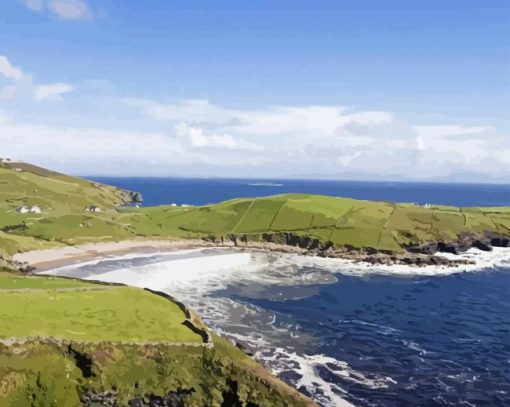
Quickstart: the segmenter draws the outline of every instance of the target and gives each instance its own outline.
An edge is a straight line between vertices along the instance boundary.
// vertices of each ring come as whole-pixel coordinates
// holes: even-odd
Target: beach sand
[[[23,263],[27,263],[38,271],[42,271],[89,260],[131,253],[147,253],[156,252],[164,250],[176,250],[207,247],[215,246],[202,240],[128,240],[124,241],[91,243],[77,245],[30,251],[14,255],[13,260]]]

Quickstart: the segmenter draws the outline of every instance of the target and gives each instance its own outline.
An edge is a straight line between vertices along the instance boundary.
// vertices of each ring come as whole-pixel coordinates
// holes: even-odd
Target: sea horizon
[[[374,181],[309,179],[259,178],[222,178],[218,177],[204,178],[182,177],[141,177],[90,176],[85,179],[112,185],[141,193],[144,198],[143,205],[148,206],[179,204],[202,205],[212,204],[235,198],[266,196],[289,193],[315,194],[366,200],[460,206],[504,206],[510,204],[510,184],[445,183],[441,182]]]
[[[365,179],[361,178],[357,179],[340,178],[302,177],[283,176],[281,177],[232,177],[208,175],[192,175],[188,176],[174,175],[120,175],[98,174],[83,174],[70,172],[70,175],[86,179],[93,180],[97,178],[108,179],[108,178],[121,179],[131,178],[132,179],[162,179],[207,180],[234,180],[257,181],[261,180],[272,181],[305,181],[328,182],[363,183],[381,183],[424,184],[459,185],[474,185],[478,186],[483,185],[506,186],[510,188],[510,182],[498,181],[493,180],[485,181],[466,181],[453,179],[443,180],[426,179],[422,180],[416,179],[373,179],[369,178]]]

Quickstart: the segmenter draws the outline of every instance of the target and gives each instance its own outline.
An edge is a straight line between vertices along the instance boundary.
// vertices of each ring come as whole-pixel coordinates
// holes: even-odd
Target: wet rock
[[[493,237],[491,240],[491,245],[494,247],[510,247],[510,240],[509,238],[501,237]]]

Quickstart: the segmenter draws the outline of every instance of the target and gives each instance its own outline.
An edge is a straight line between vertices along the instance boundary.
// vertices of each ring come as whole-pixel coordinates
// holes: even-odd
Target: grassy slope
[[[510,208],[462,208],[439,206],[424,208],[409,204],[395,204],[380,202],[373,202],[314,195],[287,194],[263,198],[239,199],[205,207],[191,208],[187,210],[168,207],[146,208],[133,211],[130,225],[126,227],[132,234],[150,237],[154,236],[163,237],[171,236],[192,237],[239,235],[255,236],[264,233],[276,234],[284,232],[315,238],[325,243],[329,241],[336,247],[370,248],[401,253],[406,245],[438,241],[453,241],[464,233],[479,233],[490,232],[506,236],[510,236]]]
[[[134,397],[148,393],[161,396],[180,389],[193,389],[193,393],[186,397],[186,406],[220,405],[223,400],[223,393],[230,391],[230,381],[238,382],[237,393],[241,400],[258,402],[262,406],[307,405],[307,400],[261,371],[260,367],[242,352],[221,338],[214,337],[214,348],[202,347],[202,338],[182,323],[186,317],[182,309],[171,301],[143,290],[126,287],[100,285],[68,279],[24,276],[0,271],[0,406],[80,406],[80,395],[89,390],[96,392],[118,389],[118,405],[125,405]],[[89,373],[77,363],[76,354],[89,363]]]
[[[94,374],[86,376],[78,367],[66,343],[44,340],[33,340],[8,346],[0,342],[0,405],[45,405],[74,406],[85,389],[106,390],[115,387],[119,390],[119,404],[124,405],[135,395],[148,392],[162,395],[172,390],[194,388],[194,393],[186,399],[187,405],[219,405],[232,380],[239,384],[238,393],[243,401],[255,400],[264,406],[297,405],[306,403],[266,373],[246,355],[220,338],[215,338],[214,350],[196,346],[197,336],[181,324],[184,316],[176,305],[142,290],[127,288],[97,286],[90,283],[38,277],[25,277],[0,273],[0,339],[46,336],[72,340],[73,351],[88,356]],[[360,201],[349,199],[295,194],[253,199],[237,199],[211,206],[190,208],[166,207],[120,209],[123,194],[115,188],[92,183],[25,164],[0,165],[0,255],[6,256],[22,251],[92,241],[119,240],[137,237],[159,238],[218,237],[232,235],[257,237],[261,234],[286,232],[332,242],[336,245],[395,251],[410,243],[455,239],[464,232],[492,232],[510,236],[510,208],[462,208],[446,207],[420,208],[415,205]],[[42,206],[42,214],[18,214],[14,209],[23,204]],[[98,205],[104,210],[100,213],[84,213],[83,208],[88,205]],[[157,344],[138,346],[125,341],[151,341]],[[12,167],[22,167],[22,172],[13,171]]]
[[[467,232],[478,233],[490,232],[510,236],[510,207],[494,208],[460,208],[445,206],[421,207],[411,204],[398,204],[299,194],[278,195],[273,197],[236,199],[210,206],[186,208],[164,206],[148,208],[119,208],[121,192],[115,188],[52,172],[26,164],[8,164],[12,167],[22,166],[23,172],[14,172],[12,168],[0,167],[0,253],[11,255],[17,252],[63,244],[73,244],[94,241],[120,240],[137,237],[178,238],[236,235],[247,235],[256,238],[256,234],[285,232],[331,242],[337,247],[369,248],[400,253],[405,245],[438,241],[452,241]],[[42,214],[17,214],[14,209],[23,203],[41,205]],[[102,213],[88,213],[83,211],[84,206],[93,204],[103,208]]]
[[[143,290],[129,287],[98,284],[67,279],[17,275],[10,273],[0,273],[0,338],[52,337],[83,341],[116,341],[139,342],[149,341],[195,343],[202,343],[202,338],[186,326],[182,324],[187,317],[178,305],[164,298]]]
[[[107,218],[88,216],[84,210],[85,206],[96,205],[106,212],[113,211],[127,199],[125,192],[113,187],[96,183],[54,172],[25,163],[0,163],[0,254],[12,254],[18,251],[54,246],[58,244],[55,239],[71,241],[74,236],[81,236],[96,239],[105,239],[118,238],[125,230],[120,226],[116,226]],[[42,214],[21,214],[16,212],[17,208],[24,205],[37,205],[42,209]],[[28,228],[32,230],[26,234],[19,233]],[[17,167],[23,171],[17,172]]]
[[[177,303],[140,289],[102,285],[66,279],[17,275],[0,271],[0,406],[76,406],[85,390],[101,391],[116,388],[118,392],[118,405],[126,405],[134,396],[148,393],[161,396],[180,389],[193,389],[192,394],[186,396],[186,406],[222,405],[223,393],[235,391],[240,400],[256,402],[263,406],[310,405],[310,401],[271,376],[245,354],[223,339],[215,337],[213,348],[204,347],[200,336],[183,323],[186,316]],[[148,215],[144,212],[125,211],[119,207],[130,197],[118,189],[53,172],[28,164],[0,164],[0,256],[8,257],[16,252],[90,241],[127,239],[146,232],[133,230],[133,224],[143,228]],[[83,373],[73,355],[77,352],[91,362],[92,376]],[[23,205],[38,205],[43,211],[39,214],[18,214],[16,208]],[[102,213],[86,213],[84,207],[95,204],[102,209]],[[160,227],[156,221],[148,225],[149,229]]]

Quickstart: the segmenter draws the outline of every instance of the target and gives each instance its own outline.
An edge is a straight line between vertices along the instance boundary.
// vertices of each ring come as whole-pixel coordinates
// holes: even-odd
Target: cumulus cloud
[[[50,100],[63,101],[62,95],[70,92],[74,89],[71,85],[64,83],[60,83],[36,85],[33,82],[32,76],[24,73],[22,69],[14,66],[6,56],[0,55],[0,75],[4,76],[10,83],[0,89],[0,101],[5,100],[11,100],[23,96],[27,96],[37,101]]]
[[[233,108],[198,99],[178,101],[167,103],[143,99],[117,97],[118,92],[95,86],[93,100],[98,101],[102,92],[109,95],[100,109],[81,123],[59,124],[59,115],[53,115],[51,121],[41,114],[39,122],[22,120],[18,114],[0,119],[0,148],[3,154],[68,171],[90,174],[231,176],[248,177],[318,177],[342,179],[411,179],[415,180],[446,179],[452,174],[479,174],[481,180],[510,179],[510,135],[492,126],[436,123],[425,125],[410,123],[394,112],[357,110],[343,106],[312,105],[308,106],[270,106],[255,108]],[[75,96],[78,111],[67,105],[41,102],[61,99],[74,88],[66,83],[46,84],[33,84],[31,77],[4,58],[0,63],[0,72],[12,85],[0,91],[0,95],[22,91],[38,102],[32,106],[38,109],[58,109],[80,118],[84,114],[80,100],[83,88]],[[94,119],[107,116],[119,118],[100,127],[90,127]]]
[[[16,80],[20,80],[23,76],[23,72],[20,68],[16,67],[13,66],[7,58],[7,57],[0,55],[0,74],[9,79]]]
[[[82,0],[25,0],[26,7],[31,11],[40,12],[47,10],[50,14],[62,20],[91,20],[95,18],[95,15],[88,4]]]
[[[25,4],[30,10],[34,11],[38,11],[42,10],[44,5],[43,0],[25,0]]]
[[[480,126],[473,126],[451,125],[429,125],[425,126],[413,126],[419,137],[436,138],[440,138],[460,135],[465,136],[494,130],[494,127]]]
[[[194,149],[203,149],[212,148],[236,150],[244,150],[261,151],[265,148],[257,144],[237,139],[228,134],[213,134],[207,135],[203,128],[195,127],[191,126],[184,122],[180,122],[175,127],[175,131],[176,139],[184,146]]]
[[[49,99],[54,100],[61,101],[63,100],[62,95],[70,92],[74,89],[71,85],[64,83],[57,83],[55,84],[43,85],[35,86],[34,91],[34,99],[38,101]]]
[[[444,177],[451,173],[478,172],[491,176],[510,172],[505,167],[506,160],[494,153],[504,146],[510,147],[510,141],[507,135],[489,126],[439,125],[418,126],[401,119],[393,113],[381,111],[354,111],[342,106],[272,106],[260,109],[233,109],[213,104],[206,100],[191,100],[165,104],[137,99],[123,99],[124,104],[136,108],[148,118],[160,122],[172,124],[170,132],[185,149],[206,152],[212,162],[220,163],[229,159],[229,150],[235,150],[237,155],[246,158],[247,167],[253,159],[265,167],[260,169],[267,175],[276,174],[285,176],[313,174],[319,176],[342,177],[342,174],[361,174],[367,178],[395,178],[426,179]]]

